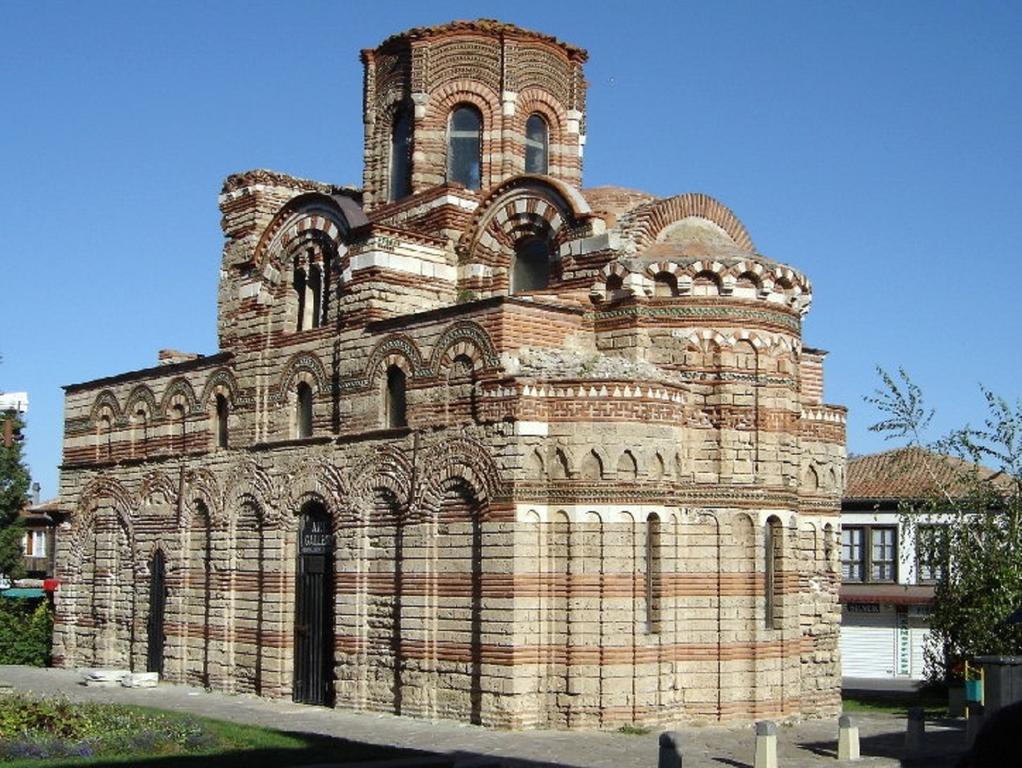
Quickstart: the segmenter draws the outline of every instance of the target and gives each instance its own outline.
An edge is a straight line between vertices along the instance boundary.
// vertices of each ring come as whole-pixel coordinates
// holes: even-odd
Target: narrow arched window
[[[511,280],[511,293],[517,293],[548,288],[550,277],[550,245],[545,239],[537,237],[529,237],[521,240],[516,244],[514,261]]]
[[[548,127],[546,121],[539,114],[531,114],[526,122],[525,131],[525,173],[545,174],[548,172]]]
[[[481,185],[481,161],[482,117],[478,110],[468,105],[463,105],[456,108],[451,114],[448,131],[448,181],[462,183],[467,189],[479,189]]]
[[[661,543],[661,525],[659,516],[654,513],[648,516],[646,527],[646,562],[645,587],[647,632],[653,634],[660,633],[662,584]]]
[[[223,449],[228,448],[228,423],[229,411],[227,399],[222,395],[216,395],[216,433],[217,447]]]
[[[389,176],[390,180],[389,197],[390,202],[399,200],[410,193],[410,164],[412,124],[408,110],[402,109],[395,114],[391,135]]]
[[[322,295],[320,304],[321,308],[319,324],[326,325],[330,309],[330,295],[332,283],[332,276],[334,257],[334,251],[331,249],[324,252],[323,256],[322,273]]]
[[[306,297],[306,274],[304,269],[296,266],[293,277],[293,286],[297,299],[297,313],[295,330],[300,331],[305,328]]]
[[[311,387],[305,381],[298,384],[296,392],[296,436],[299,438],[307,438],[312,436],[313,428],[313,400]]]
[[[406,376],[399,366],[393,365],[387,369],[386,395],[385,402],[386,423],[388,428],[398,428],[407,426],[406,407]]]
[[[311,303],[311,310],[308,316],[308,322],[307,327],[319,327],[321,318],[322,278],[321,268],[319,264],[312,264],[310,268],[308,282],[308,299]]]
[[[768,519],[765,531],[765,559],[766,563],[765,586],[765,624],[768,629],[781,629],[781,619],[780,602],[782,594],[781,552],[783,542],[782,527],[780,521],[776,516]]]

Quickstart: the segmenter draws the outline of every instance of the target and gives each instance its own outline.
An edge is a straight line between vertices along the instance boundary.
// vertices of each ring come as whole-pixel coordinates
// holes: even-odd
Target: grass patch
[[[197,768],[214,765],[220,768],[252,768],[256,766],[291,766],[319,763],[338,764],[412,756],[420,753],[313,734],[294,733],[142,707],[92,703],[75,704],[62,699],[43,700],[17,695],[0,698],[0,765],[4,768],[70,768],[74,766],[137,766],[141,768]],[[446,761],[439,757],[436,765],[444,765]]]
[[[619,727],[616,732],[627,735],[645,735],[651,732],[649,728],[648,728],[632,724],[627,724]]]
[[[845,713],[886,714],[907,717],[909,708],[922,707],[927,718],[946,716],[948,707],[947,694],[938,690],[924,690],[918,691],[862,691],[844,692],[842,696],[842,708]]]

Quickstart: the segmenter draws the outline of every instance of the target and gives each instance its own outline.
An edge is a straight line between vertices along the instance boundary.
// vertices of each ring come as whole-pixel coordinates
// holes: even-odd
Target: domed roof
[[[457,20],[442,24],[412,28],[388,37],[380,44],[379,48],[384,48],[396,43],[462,33],[511,37],[521,39],[530,39],[553,44],[559,47],[572,59],[585,62],[589,56],[585,49],[567,43],[553,36],[525,29],[516,25],[492,19],[478,19],[476,20]]]
[[[661,261],[667,259],[680,263],[687,260],[710,259],[726,263],[748,259],[754,253],[749,249],[740,247],[720,225],[708,219],[693,215],[681,219],[671,224],[658,234],[656,242],[639,251],[636,256],[645,261]]]

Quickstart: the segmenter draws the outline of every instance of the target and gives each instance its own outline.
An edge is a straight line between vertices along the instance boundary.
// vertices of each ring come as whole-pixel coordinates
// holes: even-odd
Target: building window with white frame
[[[925,525],[918,525],[916,529],[915,548],[916,580],[918,584],[932,584],[940,581],[945,571],[945,561],[947,528],[942,525]]]
[[[847,582],[895,582],[897,574],[897,526],[843,526],[841,537],[842,579]]]
[[[24,556],[32,558],[38,558],[45,557],[47,553],[47,532],[44,530],[30,530],[25,533],[23,539],[23,544]]]

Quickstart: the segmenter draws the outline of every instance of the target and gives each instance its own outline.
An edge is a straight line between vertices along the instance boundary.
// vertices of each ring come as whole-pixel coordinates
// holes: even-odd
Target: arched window
[[[768,519],[765,532],[765,559],[766,563],[765,586],[765,624],[768,629],[781,629],[781,616],[780,607],[782,576],[781,571],[781,550],[783,543],[783,533],[780,521],[777,517],[773,516]]]
[[[467,189],[479,189],[481,185],[481,159],[482,117],[478,110],[471,106],[461,105],[452,112],[448,130],[448,181],[462,183]]]
[[[228,423],[229,411],[227,399],[222,395],[217,394],[215,402],[216,406],[215,414],[216,442],[218,448],[224,449],[228,448]]]
[[[385,405],[386,422],[387,428],[398,428],[407,426],[406,407],[406,376],[399,366],[393,365],[387,369],[387,375]]]
[[[517,293],[548,288],[550,277],[550,245],[546,240],[538,237],[529,237],[521,240],[516,244],[514,262],[511,280],[511,293]]]
[[[525,131],[525,173],[545,174],[548,172],[548,127],[546,121],[539,114],[531,114],[526,122]]]
[[[327,250],[323,254],[322,273],[321,308],[319,324],[326,325],[329,313],[330,303],[330,295],[332,283],[332,275],[335,252],[332,248]]]
[[[654,296],[659,297],[669,297],[678,295],[678,287],[677,278],[674,274],[666,272],[660,272],[654,276]]]
[[[293,276],[293,285],[294,291],[297,297],[297,316],[295,330],[300,331],[305,328],[306,296],[307,285],[306,284],[306,274],[304,269],[296,265]]]
[[[311,437],[313,430],[313,395],[310,385],[304,382],[298,384],[296,392],[296,437],[301,439]]]
[[[661,568],[661,525],[659,516],[653,513],[647,517],[646,534],[646,572],[645,587],[647,632],[653,634],[660,633],[662,581]]]
[[[391,202],[399,200],[410,193],[410,166],[412,123],[407,109],[401,109],[395,114],[391,137],[389,178],[390,178],[389,198]]]
[[[308,279],[308,297],[307,301],[311,302],[311,310],[308,315],[306,327],[310,327],[315,328],[320,326],[322,317],[321,305],[322,291],[322,274],[320,264],[311,264]]]

